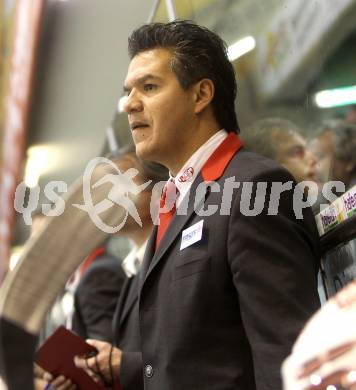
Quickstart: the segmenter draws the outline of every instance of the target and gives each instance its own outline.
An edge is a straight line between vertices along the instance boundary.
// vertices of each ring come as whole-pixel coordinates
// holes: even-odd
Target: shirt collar
[[[198,149],[194,153],[185,163],[176,176],[174,177],[170,174],[170,179],[168,180],[173,180],[179,192],[176,203],[178,207],[180,203],[184,198],[184,197],[189,191],[192,184],[199,173],[212,154],[220,145],[226,138],[228,134],[225,129],[221,129],[211,137]]]
[[[127,277],[131,277],[137,274],[141,266],[143,259],[147,243],[147,239],[144,244],[139,247],[135,245],[134,247],[125,258],[122,262],[121,265]]]
[[[201,173],[203,178],[206,183],[214,181],[220,178],[225,170],[228,164],[233,157],[242,146],[242,142],[236,133],[230,132],[221,144],[214,151],[209,157],[203,167]]]

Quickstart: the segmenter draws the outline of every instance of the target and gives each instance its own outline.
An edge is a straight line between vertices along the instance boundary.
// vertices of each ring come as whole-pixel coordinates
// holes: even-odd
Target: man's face
[[[335,154],[334,139],[333,133],[330,131],[326,131],[320,135],[320,136],[313,140],[311,146],[314,151],[318,159],[318,170],[324,181],[331,180],[342,181],[347,187],[349,183],[350,179],[350,171],[348,163],[337,158]]]
[[[335,154],[332,139],[332,132],[325,132],[318,137],[312,140],[310,144],[310,147],[317,159],[317,173],[318,177],[322,183],[324,183],[332,178],[331,166],[333,161],[335,158]]]
[[[277,149],[276,160],[283,166],[293,175],[297,182],[308,180],[312,181],[316,180],[316,159],[313,153],[307,148],[305,140],[298,134],[294,132],[288,132],[276,138],[276,142],[278,142]]]
[[[133,58],[130,64],[125,82],[125,89],[129,95],[125,107],[136,147],[137,154],[144,159],[158,162],[166,166],[170,169],[174,166],[184,163],[191,153],[189,140],[194,128],[194,94],[191,88],[184,91],[171,68],[172,53],[167,49],[157,48],[159,49],[148,50],[138,54]]]

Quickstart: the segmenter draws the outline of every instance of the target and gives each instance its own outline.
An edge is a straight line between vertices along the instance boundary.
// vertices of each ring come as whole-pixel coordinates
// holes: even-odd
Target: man
[[[65,321],[67,327],[84,339],[89,338],[113,342],[112,321],[115,309],[120,292],[126,279],[125,274],[121,266],[121,260],[110,254],[107,250],[107,242],[97,248],[86,258],[67,283],[66,287],[72,289],[71,293],[67,292],[71,297],[74,292],[74,306],[73,311]],[[76,388],[70,379],[60,376],[56,378],[42,370],[35,363],[35,390],[42,390],[51,381],[51,385],[46,388],[60,390],[72,390]]]
[[[121,266],[122,260],[113,255],[109,252],[107,247],[108,243],[105,242],[91,253],[85,260],[75,273],[79,279],[75,288],[74,286],[74,310],[71,317],[67,319],[66,324],[77,334],[85,339],[89,338],[113,342],[112,325],[112,321],[113,315],[121,289],[126,279],[125,274]]]
[[[350,110],[346,113],[345,118],[346,122],[350,123],[351,124],[356,124],[356,105],[352,105]]]
[[[135,205],[143,226],[139,226],[133,218],[129,217],[119,233],[122,237],[126,237],[131,241],[133,248],[127,257],[123,260],[122,265],[116,260],[116,271],[113,264],[104,260],[95,261],[87,270],[78,288],[76,300],[80,307],[81,326],[76,325],[75,330],[87,329],[78,332],[83,334],[88,333],[97,335],[96,339],[86,340],[98,349],[98,356],[90,358],[76,357],[77,366],[87,370],[94,379],[111,385],[120,381],[123,390],[129,389],[136,390],[143,388],[142,363],[138,324],[138,277],[136,276],[142,261],[147,239],[152,230],[152,221],[150,209],[151,201],[154,202],[152,188],[158,183],[167,180],[167,170],[157,164],[145,162],[136,156],[134,147],[130,146],[122,149],[111,158],[115,161],[119,169],[123,173],[132,168],[137,169],[138,173],[133,180],[138,186],[150,181],[150,185],[136,197]],[[77,388],[70,380],[61,376],[53,379],[51,375],[45,375],[46,379],[51,382],[52,387],[57,390],[71,390]],[[111,331],[108,333],[107,324],[109,317],[114,318],[113,325],[115,348],[111,343],[102,341],[111,337]],[[112,303],[115,299],[117,303],[115,314],[112,310]],[[86,298],[82,296],[85,292],[90,295]],[[97,318],[97,324],[95,325],[92,317]],[[97,291],[89,291],[90,285]]]
[[[322,181],[332,180],[337,181],[344,182],[346,190],[352,187],[356,182],[356,158],[355,154],[356,142],[356,125],[340,120],[330,120],[323,123],[317,135],[311,143],[312,148],[318,158],[319,168]]]
[[[281,388],[280,364],[289,353],[294,340],[305,322],[319,306],[316,285],[318,247],[314,219],[309,209],[304,209],[304,219],[297,219],[292,209],[293,189],[281,193],[278,213],[267,216],[267,203],[272,182],[292,183],[291,175],[271,160],[243,150],[236,134],[238,128],[234,107],[236,84],[233,68],[228,60],[222,40],[209,30],[186,21],[176,21],[166,24],[150,24],[137,29],[129,39],[130,63],[125,83],[128,98],[125,106],[138,156],[161,163],[169,169],[171,177],[164,192],[166,196],[174,192],[172,182],[177,188],[176,212],[169,224],[168,209],[159,217],[168,230],[155,229],[148,243],[143,263],[140,283],[139,316],[145,390],[220,389],[257,390],[277,390]],[[242,182],[252,183],[255,195],[257,182],[267,183],[268,194],[262,202],[263,210],[250,217],[242,191]],[[251,202],[261,204],[260,197],[252,196]],[[218,212],[206,216],[217,204]]]
[[[275,160],[289,171],[298,182],[311,180],[316,181],[316,158],[307,145],[298,126],[289,120],[282,118],[273,117],[271,118],[265,118],[254,122],[246,131],[242,137],[246,149],[257,153]]]

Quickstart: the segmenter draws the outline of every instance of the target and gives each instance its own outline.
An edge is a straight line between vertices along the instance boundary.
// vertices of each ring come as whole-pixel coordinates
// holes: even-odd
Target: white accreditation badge
[[[181,243],[180,250],[182,250],[201,240],[202,238],[203,226],[204,220],[202,220],[197,223],[184,230],[182,233],[182,238]]]

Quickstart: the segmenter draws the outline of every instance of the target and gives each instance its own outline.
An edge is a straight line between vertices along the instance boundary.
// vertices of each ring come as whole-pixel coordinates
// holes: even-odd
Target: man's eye
[[[291,152],[291,156],[301,158],[303,158],[305,154],[305,148],[301,147],[295,147]]]
[[[153,84],[145,84],[144,87],[144,89],[146,92],[154,90],[156,86]]]

